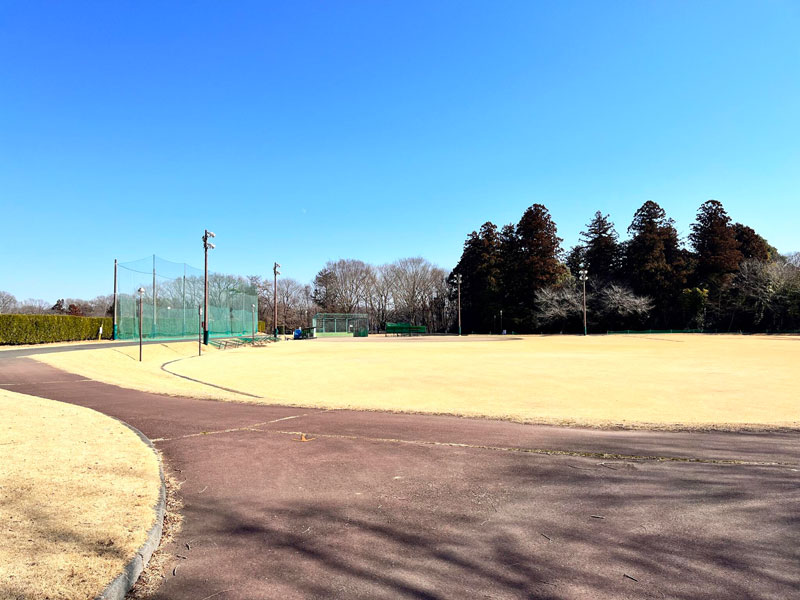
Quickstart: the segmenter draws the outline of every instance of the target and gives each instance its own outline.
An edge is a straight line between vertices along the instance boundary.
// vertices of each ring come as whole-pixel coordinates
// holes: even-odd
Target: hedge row
[[[83,317],[60,315],[38,315],[0,314],[0,345],[34,344],[41,343],[97,339],[101,325],[103,339],[111,339],[113,331],[112,319],[108,317]]]

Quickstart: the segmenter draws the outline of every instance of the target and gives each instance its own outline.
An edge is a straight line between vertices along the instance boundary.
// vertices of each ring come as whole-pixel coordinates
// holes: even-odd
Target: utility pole
[[[209,242],[208,238],[215,238],[215,234],[212,232],[206,229],[202,238],[204,247],[204,260],[205,264],[204,277],[204,303],[202,329],[203,329],[203,343],[208,346],[209,340],[208,306],[208,249],[215,249],[215,244]]]
[[[273,267],[274,277],[274,300],[273,304],[274,312],[273,328],[275,337],[277,340],[278,336],[278,321],[277,292],[277,277],[280,273],[279,269],[281,266],[279,263],[275,262]]]
[[[456,275],[456,279],[458,287],[458,305],[457,303],[458,309],[458,335],[461,336],[462,334],[462,328],[461,305],[461,292],[462,276],[460,273]]]
[[[584,336],[588,335],[587,334],[587,318],[586,295],[586,283],[588,276],[588,271],[583,263],[581,263],[579,273],[579,278],[582,282],[583,286],[583,316]]]

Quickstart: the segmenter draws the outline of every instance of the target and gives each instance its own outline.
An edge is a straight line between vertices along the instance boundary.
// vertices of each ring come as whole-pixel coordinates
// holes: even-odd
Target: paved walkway
[[[127,421],[153,439],[182,484],[185,526],[171,547],[170,573],[156,598],[207,600],[278,598],[792,598],[800,584],[800,433],[743,434],[612,431],[542,427],[447,417],[319,410],[215,402],[134,392],[88,380],[27,359],[0,355],[0,387],[87,406]]]

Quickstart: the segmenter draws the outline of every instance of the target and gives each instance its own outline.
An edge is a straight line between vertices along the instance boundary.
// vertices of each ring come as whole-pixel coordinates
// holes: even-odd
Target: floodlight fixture
[[[212,250],[215,249],[215,244],[208,242],[209,238],[216,238],[214,232],[205,229],[202,237],[204,248],[204,262],[205,266],[204,273],[204,303],[202,329],[203,331],[203,343],[208,346],[209,334],[208,311],[208,250]]]

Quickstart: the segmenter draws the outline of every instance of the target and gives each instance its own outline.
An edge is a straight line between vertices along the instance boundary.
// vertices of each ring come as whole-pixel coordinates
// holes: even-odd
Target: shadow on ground
[[[480,473],[468,467],[456,475],[443,463],[442,477],[408,484],[402,480],[357,493],[305,485],[293,499],[271,497],[269,485],[263,502],[228,504],[210,498],[187,503],[186,520],[202,522],[206,538],[178,541],[190,545],[176,575],[162,588],[160,597],[169,599],[172,582],[200,598],[223,590],[218,598],[615,598],[771,598],[792,598],[800,581],[800,528],[796,472],[783,468],[594,461],[559,457],[511,457],[504,457],[494,473]],[[232,561],[239,576],[224,582],[225,564],[219,564],[213,588],[202,565],[215,556]]]

